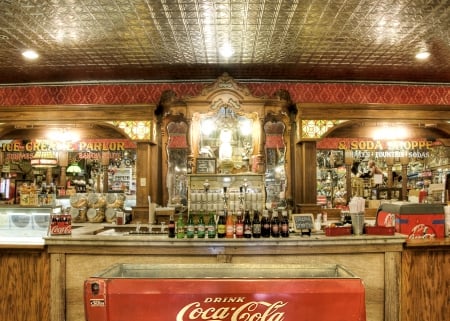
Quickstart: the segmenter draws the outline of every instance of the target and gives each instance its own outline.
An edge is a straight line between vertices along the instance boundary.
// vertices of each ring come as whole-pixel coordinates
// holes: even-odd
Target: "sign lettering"
[[[236,298],[206,298],[203,303],[199,302],[200,301],[190,303],[181,308],[176,317],[176,321],[200,320],[205,321],[284,321],[285,312],[281,310],[287,305],[287,302],[279,301],[274,302],[258,301],[254,301],[244,302],[245,297],[238,297]],[[230,302],[234,303],[238,302],[243,304],[236,306],[236,304],[228,306],[225,304],[217,306],[213,303],[230,303]]]

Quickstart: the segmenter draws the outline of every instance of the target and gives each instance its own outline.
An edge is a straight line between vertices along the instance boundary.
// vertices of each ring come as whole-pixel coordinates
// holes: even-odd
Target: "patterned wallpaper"
[[[184,83],[136,84],[90,84],[82,85],[10,86],[0,87],[0,106],[45,105],[100,104],[143,104],[147,103],[154,104],[158,103],[162,92],[169,89],[173,90],[180,98],[199,95],[203,87],[211,83],[197,83],[188,82]],[[244,83],[255,97],[270,96],[278,89],[285,89],[290,93],[292,101],[296,103],[333,103],[364,104],[368,103],[387,104],[410,104],[433,105],[445,105],[450,104],[450,86],[438,85],[384,84],[354,84],[332,83],[286,83],[280,82]]]

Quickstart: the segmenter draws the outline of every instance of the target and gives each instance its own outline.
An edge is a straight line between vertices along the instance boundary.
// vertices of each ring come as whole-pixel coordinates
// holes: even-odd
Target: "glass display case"
[[[11,206],[9,207],[0,207],[0,238],[5,239],[9,238],[12,240],[19,238],[41,238],[47,235],[50,221],[50,214],[57,213],[62,209],[59,207],[27,207]]]

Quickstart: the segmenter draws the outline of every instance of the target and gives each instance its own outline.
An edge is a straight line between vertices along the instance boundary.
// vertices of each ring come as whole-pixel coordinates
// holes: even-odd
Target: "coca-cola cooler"
[[[337,265],[316,266],[294,265],[265,265],[225,264],[171,264],[141,265],[119,264],[86,280],[84,284],[85,314],[87,321],[123,321],[127,320],[166,321],[210,320],[221,321],[308,321],[312,320],[329,321],[366,321],[365,298],[365,290],[362,280],[341,266]]]
[[[394,203],[385,203],[380,205],[377,214],[376,222],[378,226],[395,226],[396,232],[408,235],[409,239],[445,238],[445,223],[444,204],[438,204],[415,203],[401,202],[396,202]]]

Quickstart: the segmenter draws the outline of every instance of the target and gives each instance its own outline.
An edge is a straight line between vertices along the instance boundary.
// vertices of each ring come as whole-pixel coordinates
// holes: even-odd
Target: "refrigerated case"
[[[86,280],[84,284],[85,316],[87,321],[100,321],[139,320],[154,321],[193,320],[219,320],[228,321],[241,320],[304,321],[308,320],[361,321],[366,320],[365,300],[365,290],[362,280],[340,265],[256,264],[252,264],[225,264],[118,264]]]
[[[21,239],[31,241],[33,237],[38,240],[47,235],[50,221],[50,216],[52,213],[61,211],[59,207],[54,208],[50,207],[31,207],[9,206],[0,207],[0,238],[5,239],[17,240]]]

